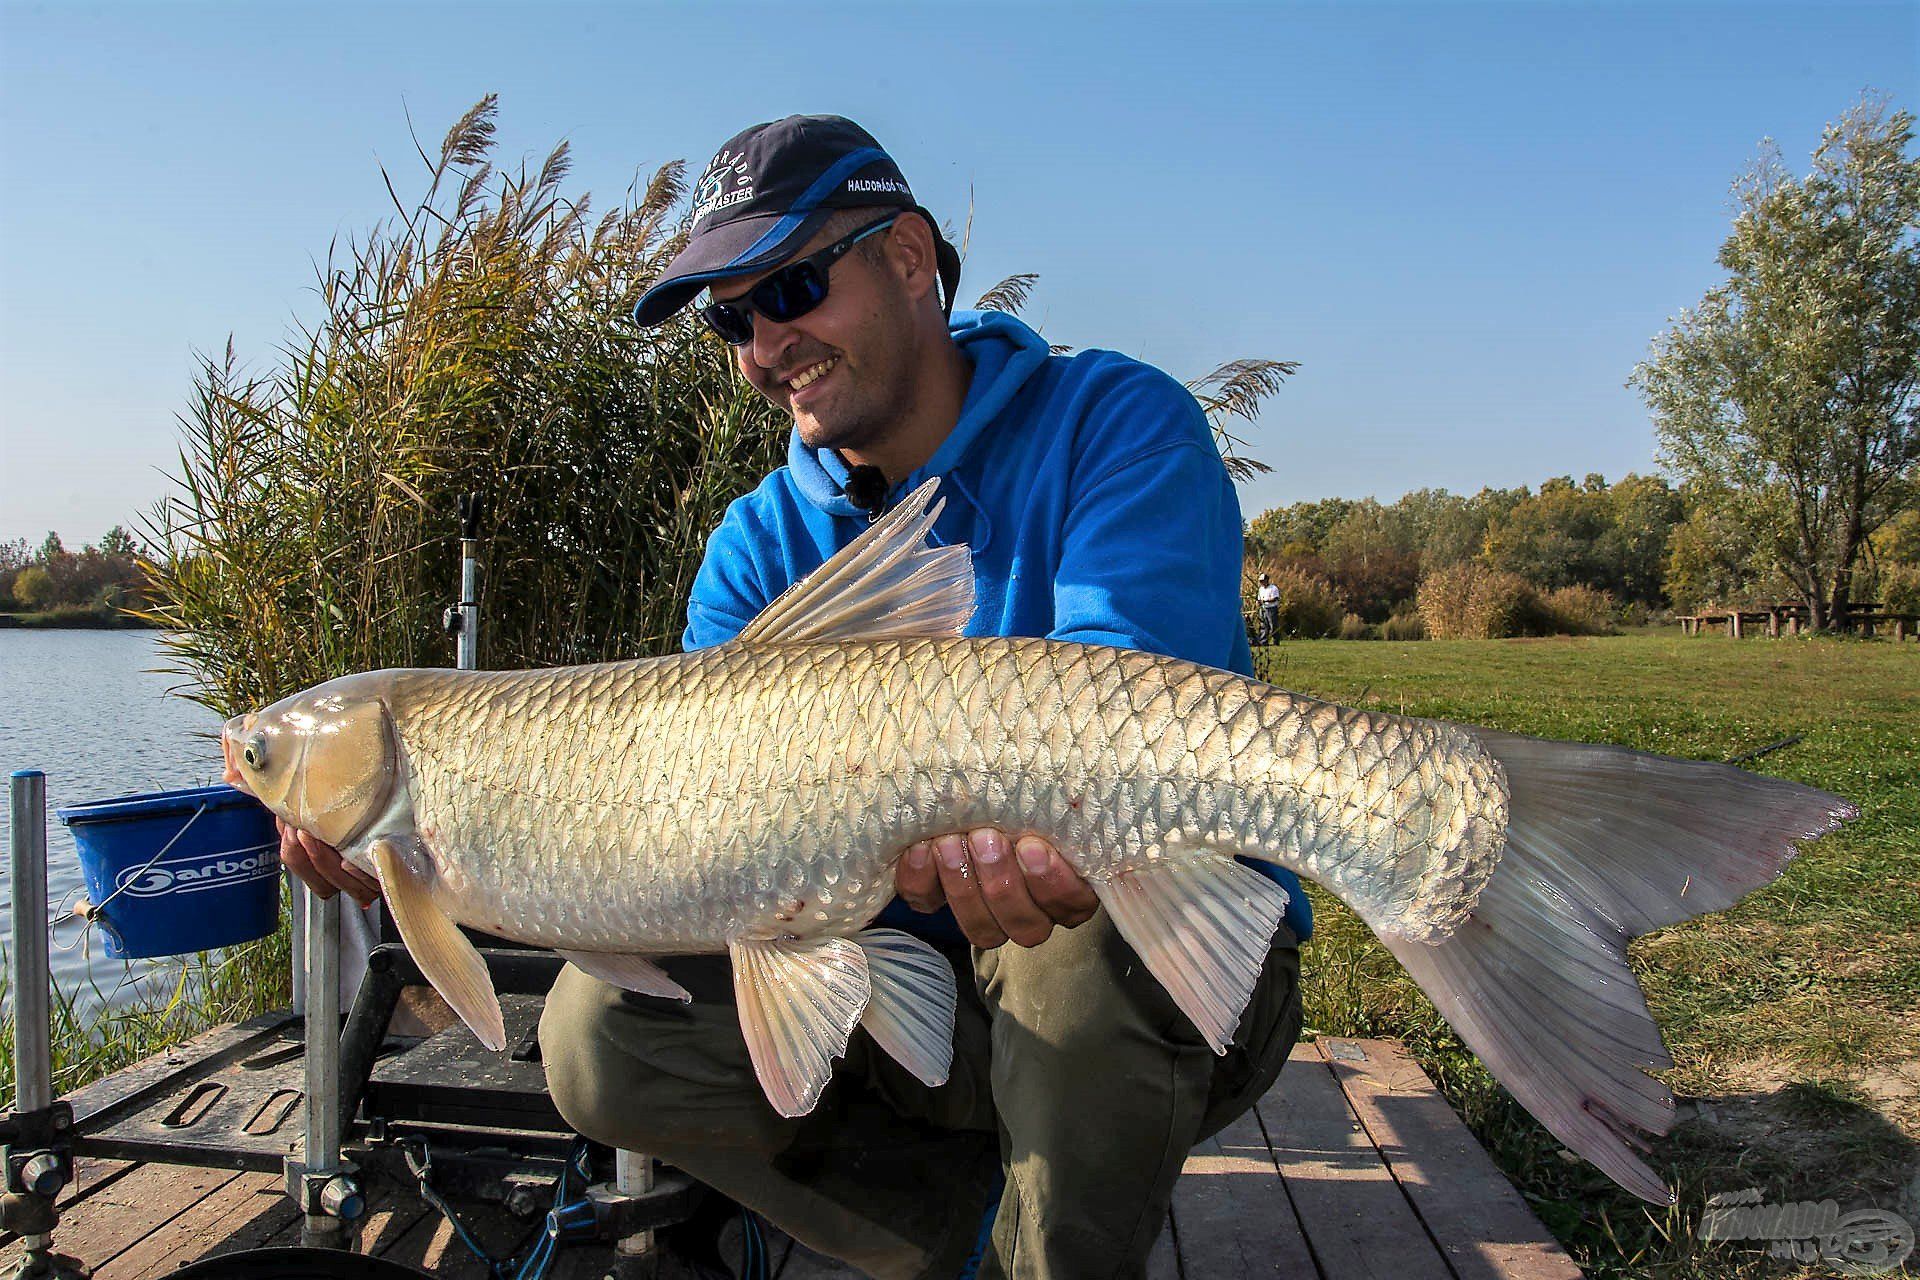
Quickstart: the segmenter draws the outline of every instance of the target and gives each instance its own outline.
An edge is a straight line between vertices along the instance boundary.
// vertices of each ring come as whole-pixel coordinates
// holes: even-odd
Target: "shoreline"
[[[16,613],[0,612],[0,629],[71,630],[132,630],[155,631],[163,629],[121,613],[103,614],[85,610],[53,610],[34,613]]]

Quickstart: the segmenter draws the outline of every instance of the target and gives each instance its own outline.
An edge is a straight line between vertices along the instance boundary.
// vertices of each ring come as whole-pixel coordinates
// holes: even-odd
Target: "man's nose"
[[[751,357],[760,368],[769,372],[779,369],[784,362],[785,352],[793,346],[798,336],[791,325],[770,320],[761,315],[755,315],[753,323],[753,335],[751,343]]]

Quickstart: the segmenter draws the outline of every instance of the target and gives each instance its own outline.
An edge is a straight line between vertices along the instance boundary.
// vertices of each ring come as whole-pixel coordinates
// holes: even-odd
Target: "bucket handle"
[[[121,883],[100,902],[96,904],[81,903],[77,909],[88,923],[105,920],[105,909],[110,902],[162,859],[187,832],[203,813],[211,807],[211,802],[203,802],[188,820],[165,846],[130,876],[124,876]],[[111,928],[110,922],[106,922],[106,927]]]

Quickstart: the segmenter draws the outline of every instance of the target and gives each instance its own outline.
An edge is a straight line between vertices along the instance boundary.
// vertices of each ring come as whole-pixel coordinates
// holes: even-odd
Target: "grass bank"
[[[1345,703],[1567,739],[1606,742],[1683,757],[1725,760],[1800,733],[1804,739],[1749,766],[1834,791],[1859,805],[1862,818],[1797,858],[1780,880],[1729,910],[1636,940],[1629,953],[1677,1065],[1663,1076],[1682,1099],[1681,1122],[1648,1158],[1680,1195],[1671,1212],[1650,1208],[1570,1156],[1498,1087],[1353,915],[1316,888],[1317,936],[1303,951],[1308,1028],[1325,1033],[1401,1037],[1550,1227],[1593,1277],[1736,1277],[1826,1275],[1828,1270],[1784,1270],[1754,1245],[1700,1244],[1695,1231],[1708,1193],[1757,1187],[1768,1202],[1836,1200],[1843,1211],[1870,1205],[1920,1217],[1920,653],[1920,646],[1832,639],[1730,641],[1656,633],[1604,638],[1358,644],[1292,641],[1258,651],[1261,676],[1287,688]]]

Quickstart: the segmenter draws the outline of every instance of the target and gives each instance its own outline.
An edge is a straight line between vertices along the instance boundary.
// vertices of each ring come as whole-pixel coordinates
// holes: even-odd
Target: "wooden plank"
[[[781,1280],[861,1280],[861,1273],[846,1264],[816,1252],[796,1242],[792,1253],[781,1275]]]
[[[86,1198],[62,1222],[54,1237],[59,1251],[77,1257],[98,1270],[204,1198],[241,1176],[235,1171],[143,1164]],[[17,1242],[0,1249],[0,1272],[4,1272],[21,1251]]]
[[[611,1246],[604,1244],[571,1244],[559,1249],[547,1274],[547,1280],[602,1280],[611,1273],[615,1262],[615,1255]],[[693,1280],[684,1268],[659,1265],[654,1280]]]
[[[271,1236],[299,1215],[284,1192],[283,1180],[270,1174],[243,1174],[186,1208],[178,1216],[134,1244],[110,1262],[95,1268],[95,1280],[138,1280],[168,1274],[242,1234],[256,1242]]]
[[[1277,1087],[1262,1099],[1256,1109],[1312,1253],[1324,1280],[1450,1280],[1450,1270],[1348,1105],[1330,1070],[1312,1044],[1297,1045]]]
[[[1581,1272],[1420,1069],[1401,1046],[1380,1040],[1320,1040],[1319,1045],[1355,1113],[1460,1280],[1580,1280]]]
[[[369,1255],[384,1255],[434,1212],[411,1187],[403,1188],[384,1178],[372,1179],[368,1189],[369,1209],[358,1226],[356,1251]],[[298,1243],[298,1223],[296,1225],[294,1243]]]
[[[1174,1192],[1174,1210],[1179,1226],[1179,1261],[1188,1276],[1238,1280],[1242,1277],[1313,1277],[1313,1259],[1257,1115],[1250,1111],[1195,1148],[1188,1158]],[[1319,1069],[1317,1063],[1303,1062],[1283,1071],[1276,1089],[1285,1090],[1294,1071]]]
[[[76,1157],[74,1164],[74,1180],[63,1189],[56,1202],[63,1219],[72,1207],[139,1166],[135,1162],[88,1157]],[[14,1232],[0,1231],[0,1247],[13,1243],[18,1237]],[[64,1231],[56,1228],[56,1240],[64,1236]]]
[[[388,1248],[380,1251],[383,1256],[449,1280],[489,1280],[489,1270],[457,1236],[450,1222],[437,1211],[430,1210]],[[454,1204],[464,1224],[481,1248],[496,1259],[517,1253],[539,1231],[539,1224],[526,1223],[497,1207]]]

